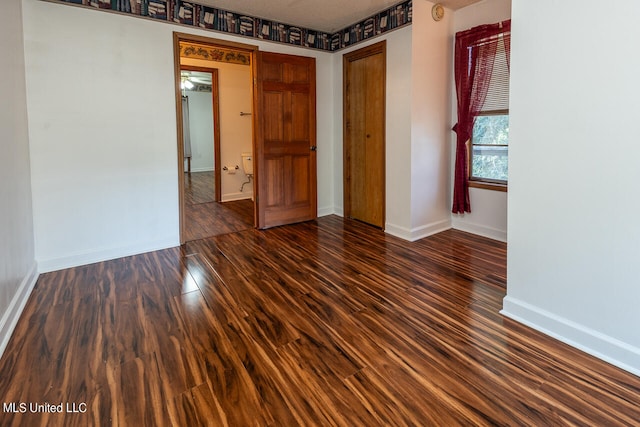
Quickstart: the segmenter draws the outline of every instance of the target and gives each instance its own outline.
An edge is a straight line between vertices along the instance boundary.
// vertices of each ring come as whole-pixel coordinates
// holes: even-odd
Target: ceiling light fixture
[[[181,85],[181,89],[185,89],[189,90],[194,88],[194,84],[186,77],[183,77],[182,80]]]

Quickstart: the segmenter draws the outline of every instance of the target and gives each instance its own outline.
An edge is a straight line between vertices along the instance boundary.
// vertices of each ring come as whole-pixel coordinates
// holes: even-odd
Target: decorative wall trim
[[[216,47],[190,42],[181,42],[179,43],[180,51],[180,58],[186,58],[197,59],[209,61],[230,63],[244,65],[250,65],[251,61],[251,54],[233,49],[216,46]]]
[[[28,273],[22,281],[3,316],[0,320],[0,357],[2,357],[22,312],[35,285],[39,276],[37,272],[37,264],[34,262]]]
[[[412,0],[406,0],[339,31],[333,34],[233,12],[215,8],[184,0],[42,0],[56,3],[72,5],[172,23],[190,27],[231,34],[274,42],[333,52],[348,47],[386,32],[412,23]]]
[[[198,84],[194,83],[194,87],[191,89],[185,89],[185,93],[188,95],[191,92],[198,92],[211,93],[212,91],[212,86],[207,84]]]
[[[532,328],[591,355],[614,365],[635,375],[640,376],[640,348],[635,347],[577,323],[507,295],[503,301],[503,309],[499,312],[507,317]]]
[[[406,0],[383,11],[345,28],[331,36],[331,44],[329,50],[336,51],[359,43],[394,29],[396,29],[412,23],[412,0]]]

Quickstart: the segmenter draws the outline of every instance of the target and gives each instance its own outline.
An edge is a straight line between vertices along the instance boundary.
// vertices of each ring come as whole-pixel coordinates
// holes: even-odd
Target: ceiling
[[[209,72],[202,72],[186,70],[181,70],[181,77],[187,78],[194,83],[210,86],[212,83],[212,74]]]
[[[197,0],[199,4],[248,15],[330,33],[335,32],[399,3],[402,0]],[[483,0],[443,0],[439,2],[446,8],[455,10]]]

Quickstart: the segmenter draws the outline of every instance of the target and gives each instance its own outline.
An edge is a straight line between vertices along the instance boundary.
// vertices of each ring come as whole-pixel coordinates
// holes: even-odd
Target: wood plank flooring
[[[254,227],[253,203],[250,199],[225,202],[215,202],[192,205],[187,207],[185,213],[185,241],[192,241],[250,229]]]
[[[185,241],[191,241],[249,229],[254,227],[254,208],[253,203],[250,199],[225,202],[215,202],[214,172],[194,172],[185,174]]]
[[[215,176],[213,171],[206,171],[202,172],[193,172],[184,174],[184,184],[185,204],[190,205],[194,205],[213,202],[216,200],[215,193]]]
[[[504,244],[452,230],[410,244],[365,225],[333,216],[306,223],[260,231],[251,229],[192,242],[184,246],[41,275],[0,364],[0,394],[4,402],[87,405],[85,413],[0,413],[0,426],[36,425],[59,426],[115,425],[122,426],[431,426],[478,425],[638,425],[640,421],[640,379],[499,315],[505,291],[506,249]]]

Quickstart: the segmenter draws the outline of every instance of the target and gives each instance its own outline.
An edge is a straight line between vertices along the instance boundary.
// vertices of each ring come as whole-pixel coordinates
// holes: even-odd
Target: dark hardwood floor
[[[253,201],[249,199],[225,202],[215,202],[215,191],[214,172],[194,172],[185,174],[185,241],[191,241],[249,229],[254,227],[254,210]]]
[[[184,246],[41,275],[0,363],[0,394],[4,402],[87,405],[85,413],[0,413],[0,425],[241,426],[322,426],[585,425],[592,426],[637,425],[640,420],[640,379],[499,315],[505,291],[506,246],[497,242],[452,230],[410,244],[362,224],[332,216],[306,223],[260,231],[251,229],[192,242]]]
[[[215,180],[214,171],[206,171],[202,172],[198,172],[184,173],[184,179],[185,201],[186,205],[194,205],[213,202],[216,200],[215,193]]]

